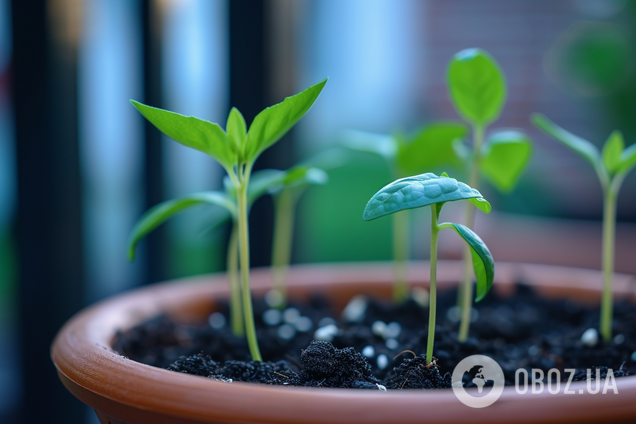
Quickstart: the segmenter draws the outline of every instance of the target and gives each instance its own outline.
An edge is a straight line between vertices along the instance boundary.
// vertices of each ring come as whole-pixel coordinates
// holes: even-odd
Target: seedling
[[[230,323],[233,333],[237,336],[243,336],[245,331],[241,301],[241,292],[239,279],[238,252],[238,240],[237,199],[236,193],[228,177],[224,182],[225,192],[217,191],[209,191],[191,194],[179,198],[166,201],[151,208],[140,217],[134,227],[129,240],[129,260],[134,260],[137,246],[140,240],[160,225],[177,214],[194,206],[205,204],[221,206],[221,212],[214,215],[214,221],[209,225],[212,229],[231,217],[233,222],[227,257],[227,270],[230,289]],[[273,187],[282,183],[286,172],[274,170],[261,170],[253,173],[247,195],[248,211],[255,200],[265,194]]]
[[[358,131],[348,131],[343,146],[352,150],[372,154],[385,160],[394,179],[400,178],[430,170],[438,169],[444,166],[458,165],[459,161],[453,149],[453,142],[466,136],[467,128],[463,123],[449,121],[432,123],[418,130],[414,135],[408,136],[398,133],[391,135],[377,134]],[[393,214],[393,243],[394,277],[393,298],[396,303],[401,303],[407,300],[409,296],[407,282],[407,262],[409,258],[409,236],[410,232],[408,211]]]
[[[329,177],[323,170],[307,166],[297,166],[287,171],[280,184],[273,187],[268,191],[274,196],[275,217],[272,253],[272,270],[273,284],[280,301],[277,307],[282,309],[286,306],[287,300],[286,281],[291,255],[291,250],[293,238],[294,218],[294,212],[297,201],[304,191],[312,184],[325,184]]]
[[[368,221],[403,210],[431,205],[430,289],[429,304],[429,325],[427,345],[427,362],[431,364],[434,342],[436,311],[436,281],[437,259],[437,243],[439,231],[445,228],[453,228],[466,242],[471,252],[473,268],[477,281],[477,290],[476,301],[482,300],[491,288],[494,277],[494,261],[490,252],[479,236],[466,226],[450,222],[438,223],[439,216],[442,208],[446,202],[466,199],[483,212],[489,213],[491,209],[490,205],[477,190],[450,177],[445,172],[440,176],[430,173],[399,179],[389,184],[374,194],[367,204],[363,214],[363,219]]]
[[[612,317],[613,313],[612,280],[614,261],[615,228],[616,216],[616,202],[621,185],[625,177],[636,165],[636,143],[625,149],[622,133],[617,130],[611,133],[600,152],[594,144],[571,133],[560,127],[541,114],[533,114],[531,120],[536,126],[555,138],[582,156],[592,164],[599,178],[602,188],[604,201],[603,218],[602,251],[603,285],[601,304],[600,327],[600,333],[605,341],[610,342],[612,335]]]
[[[455,54],[449,65],[447,77],[451,99],[459,115],[471,126],[473,139],[472,149],[467,147],[458,139],[454,144],[455,152],[464,163],[469,175],[468,183],[471,187],[478,188],[480,174],[501,191],[508,192],[513,189],[530,159],[532,148],[530,139],[521,131],[509,129],[494,131],[484,140],[487,127],[499,117],[506,98],[506,85],[503,73],[495,60],[486,52],[480,49],[466,49]],[[472,292],[472,278],[469,259],[472,253],[467,246],[464,251],[464,279],[458,294],[458,304],[462,312],[458,339],[463,342],[467,339],[469,329]],[[473,226],[475,209],[469,204],[466,209],[464,224],[468,227]]]
[[[246,123],[239,110],[233,107],[227,119],[226,132],[218,124],[207,121],[144,105],[135,101],[131,101],[141,114],[166,135],[180,143],[208,154],[220,163],[227,172],[236,193],[236,213],[241,281],[241,297],[246,335],[251,356],[254,361],[262,361],[255,330],[249,280],[249,235],[247,215],[248,205],[247,195],[252,168],[256,159],[266,149],[275,143],[296,124],[312,106],[326,83],[326,79],[296,95],[287,98],[282,102],[265,109],[255,117],[248,131]]]

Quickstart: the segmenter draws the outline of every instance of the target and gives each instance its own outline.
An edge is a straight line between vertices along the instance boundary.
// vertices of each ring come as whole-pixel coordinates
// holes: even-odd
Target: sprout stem
[[[286,288],[286,281],[291,255],[291,247],[293,239],[294,215],[293,211],[295,202],[294,196],[291,190],[285,189],[274,197],[275,213],[275,220],[272,257],[272,266],[273,286],[281,295],[283,300],[279,306],[279,309],[285,309],[287,299]]]
[[[233,334],[238,337],[244,336],[245,330],[243,320],[243,314],[241,300],[241,290],[238,271],[239,266],[238,261],[239,248],[238,247],[238,225],[236,219],[233,224],[229,242],[227,257],[227,272],[230,288],[230,312],[231,326]]]
[[[249,249],[249,238],[247,212],[247,186],[249,179],[249,171],[245,174],[239,173],[240,184],[237,188],[238,209],[239,251],[240,266],[242,285],[241,289],[246,335],[249,349],[252,360],[262,362],[262,358],[260,352],[257,340],[252,306],[249,277],[250,266]]]
[[[470,246],[466,244],[464,247],[463,257],[464,267],[464,278],[458,294],[458,301],[461,311],[461,320],[458,338],[459,342],[465,342],[468,336],[470,323],[472,296],[473,271],[471,263],[472,259]],[[484,132],[484,127],[476,123],[473,127],[474,144],[473,142],[473,157],[469,185],[478,190],[479,162],[481,146],[483,142]],[[465,226],[472,229],[474,221],[475,209],[477,209],[469,202],[466,207]]]
[[[436,280],[437,258],[437,248],[438,234],[440,230],[437,224],[438,220],[437,213],[437,204],[432,204],[431,207],[432,212],[431,221],[431,236],[430,259],[430,285],[429,308],[429,324],[426,355],[426,359],[427,363],[431,363],[432,359],[435,335],[436,313]]]
[[[618,189],[615,184],[611,184],[605,191],[603,222],[602,249],[603,287],[601,304],[600,327],[600,331],[604,341],[609,342],[612,336],[612,317],[613,313],[612,290],[612,278],[614,262],[615,220],[616,222],[616,204]]]
[[[408,298],[409,294],[407,280],[407,274],[409,251],[409,215],[408,211],[403,211],[393,214],[393,247],[394,265],[393,263],[394,276],[393,297],[396,304],[404,303]]]

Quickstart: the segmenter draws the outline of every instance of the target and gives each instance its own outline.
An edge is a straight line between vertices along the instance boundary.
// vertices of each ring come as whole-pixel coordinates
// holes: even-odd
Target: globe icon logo
[[[504,387],[505,381],[502,369],[496,361],[489,357],[484,355],[472,355],[461,361],[455,368],[452,374],[452,386],[454,393],[459,400],[466,405],[473,408],[482,408],[491,405],[500,397]],[[469,382],[470,381],[477,387],[466,389],[464,386],[464,377],[467,373]]]

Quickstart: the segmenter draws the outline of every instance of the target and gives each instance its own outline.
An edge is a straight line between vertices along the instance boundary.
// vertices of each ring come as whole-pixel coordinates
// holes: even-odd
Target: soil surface
[[[150,365],[226,381],[240,381],[294,386],[357,388],[378,390],[450,388],[453,368],[465,357],[476,354],[491,356],[502,367],[507,385],[515,385],[515,373],[519,368],[544,370],[557,369],[564,384],[569,378],[570,369],[575,369],[573,380],[586,380],[589,368],[594,379],[597,367],[603,380],[611,368],[615,377],[627,375],[636,369],[636,306],[620,301],[614,304],[614,337],[610,343],[603,342],[598,334],[599,311],[567,300],[544,300],[526,285],[518,284],[514,294],[504,297],[492,292],[482,302],[474,304],[470,336],[464,344],[457,341],[458,321],[455,290],[439,293],[433,364],[426,364],[428,309],[412,299],[401,305],[395,305],[360,296],[352,299],[342,313],[335,312],[324,299],[314,298],[307,304],[292,303],[282,311],[271,307],[263,300],[255,299],[254,304],[258,339],[264,362],[251,362],[246,341],[233,335],[227,322],[227,306],[211,316],[208,322],[195,325],[177,323],[166,316],[158,316],[118,335],[112,347],[125,357]],[[467,372],[464,376],[464,387],[475,386]]]

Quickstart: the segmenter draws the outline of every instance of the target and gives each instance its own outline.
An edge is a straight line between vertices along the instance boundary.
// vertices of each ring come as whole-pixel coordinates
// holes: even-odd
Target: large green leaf
[[[400,179],[389,184],[374,194],[367,204],[363,214],[363,220],[372,220],[401,210],[415,208],[444,202],[468,199],[480,209],[486,213],[490,213],[490,205],[477,190],[472,188],[465,184],[454,179],[429,173]]]
[[[615,129],[608,138],[603,147],[602,154],[603,163],[608,172],[612,174],[621,166],[620,157],[624,147],[624,143],[622,133]]]
[[[343,145],[342,146],[348,149],[359,152],[372,154],[381,157],[390,163],[394,162],[398,149],[396,138],[390,135],[373,133],[354,130],[349,130],[345,132]]]
[[[493,133],[482,147],[480,168],[484,176],[498,189],[503,192],[508,192],[513,189],[524,170],[532,154],[532,145],[531,141],[527,135],[519,131],[513,130],[503,130]]]
[[[251,125],[248,132],[244,151],[245,161],[253,161],[266,149],[276,142],[284,135],[300,120],[313,104],[322,90],[327,81],[327,78],[321,82],[312,86],[298,94],[287,98],[282,102],[267,108],[257,115]]]
[[[227,135],[218,124],[203,120],[192,116],[188,117],[177,113],[145,105],[131,99],[131,102],[144,117],[149,120],[152,124],[169,137],[182,144],[203,152],[213,157],[227,169],[231,169],[237,162],[238,158],[236,152],[232,147]]]
[[[129,256],[132,261],[134,259],[136,247],[139,241],[158,226],[179,212],[190,207],[204,203],[212,204],[221,206],[227,209],[232,214],[236,214],[236,207],[234,201],[226,193],[212,191],[206,192],[196,193],[179,198],[167,201],[157,205],[145,212],[135,225],[131,234],[129,241]]]
[[[636,164],[636,144],[633,144],[630,146],[621,153],[619,161],[620,163],[618,167],[617,172],[628,173]]]
[[[498,118],[506,98],[506,87],[503,73],[495,60],[487,53],[480,49],[473,48],[460,51],[451,60],[448,71],[448,81],[451,98],[460,116],[473,124],[486,125]]]
[[[423,128],[414,136],[410,142],[404,145],[398,143],[398,151],[396,159],[397,165],[400,171],[404,175],[410,175],[427,171],[438,169],[443,166],[454,165],[458,164],[459,160],[453,148],[453,141],[457,139],[461,139],[465,137],[467,133],[467,129],[465,125],[459,122],[439,122],[427,125]]]
[[[489,250],[486,245],[478,235],[466,226],[459,224],[453,223],[451,224],[456,231],[470,246],[474,272],[477,280],[476,302],[481,301],[488,293],[492,285],[494,278],[495,266],[493,258]]]
[[[532,122],[539,128],[541,129],[578,153],[586,159],[596,168],[598,168],[601,162],[599,151],[593,144],[586,140],[571,133],[555,124],[542,114],[533,114],[531,117]]]

